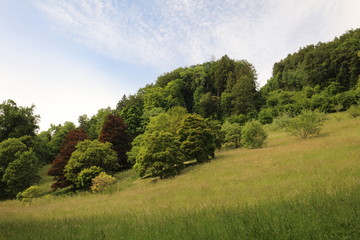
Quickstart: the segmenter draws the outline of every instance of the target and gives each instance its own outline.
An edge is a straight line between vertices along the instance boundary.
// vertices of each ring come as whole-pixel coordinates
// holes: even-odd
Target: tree
[[[241,146],[241,133],[242,129],[240,124],[236,123],[231,123],[227,121],[222,125],[221,131],[223,132],[224,136],[224,143],[223,147],[226,148],[237,148]]]
[[[219,98],[220,97],[214,96],[213,97],[209,91],[208,93],[207,93],[203,95],[202,96],[199,102],[199,108],[198,113],[205,118],[214,117],[218,117],[220,103]]]
[[[78,174],[83,170],[92,166],[97,166],[103,169],[106,173],[110,174],[114,174],[119,170],[120,166],[117,159],[117,154],[112,148],[112,144],[108,142],[102,143],[97,140],[85,140],[76,144],[76,149],[71,155],[71,157],[68,163],[65,167],[65,176],[68,181],[72,182],[74,186],[79,187],[78,182]]]
[[[9,138],[17,138],[25,135],[34,136],[38,128],[38,122],[40,117],[38,115],[34,115],[35,104],[30,107],[18,107],[16,103],[12,100],[8,100],[0,104],[0,142]]]
[[[142,123],[142,118],[141,118],[143,113],[141,109],[139,107],[135,106],[126,106],[121,109],[121,110],[119,114],[120,116],[128,127],[127,130],[128,133],[131,137],[133,139],[143,132],[143,129],[141,125]]]
[[[16,138],[10,138],[0,143],[0,196],[3,195],[7,195],[7,192],[4,190],[7,190],[7,186],[6,183],[2,181],[4,175],[7,168],[10,163],[17,159],[17,154],[20,154],[26,151],[27,151],[27,149],[26,145]]]
[[[171,133],[162,131],[156,131],[149,133],[145,133],[144,138],[144,143],[136,157],[136,163],[134,166],[135,171],[142,177],[147,176],[157,177],[164,178],[173,176],[179,173],[183,167],[183,163],[185,159],[184,155],[180,149],[180,143],[177,138],[177,136]]]
[[[0,143],[0,180],[8,165],[17,158],[15,154],[21,153],[27,150],[27,149],[26,145],[16,138],[10,138]]]
[[[51,159],[54,160],[55,158],[59,153],[64,139],[68,133],[70,131],[74,129],[75,129],[75,124],[71,122],[66,122],[62,125],[60,124],[56,126],[57,125],[51,125],[50,129],[48,131],[50,135],[51,140],[50,138],[49,144],[50,152]]]
[[[126,169],[130,167],[129,161],[128,163],[126,154],[130,149],[130,145],[131,139],[127,132],[127,127],[124,122],[121,118],[114,114],[109,114],[104,122],[99,138],[99,141],[104,143],[105,142],[110,142],[112,145],[112,147],[117,153],[119,163],[122,169]]]
[[[103,125],[105,120],[106,120],[107,116],[113,113],[113,112],[109,107],[107,108],[103,108],[98,110],[97,114],[93,115],[87,123],[88,127],[87,133],[90,139],[95,140],[93,139],[98,139],[99,135],[100,135],[101,129]]]
[[[319,135],[324,121],[325,119],[325,115],[317,110],[314,111],[310,110],[303,110],[300,114],[295,117],[290,118],[285,115],[280,117],[280,120],[276,120],[276,121],[280,127],[281,125],[283,129],[291,135],[296,136],[301,139],[304,139],[310,136],[314,136]]]
[[[51,187],[55,190],[59,188],[64,188],[71,185],[71,182],[66,179],[64,169],[70,159],[72,153],[76,150],[76,146],[79,142],[83,141],[88,138],[87,135],[83,129],[75,129],[69,131],[65,137],[61,147],[60,152],[52,163],[52,165],[48,172],[48,176],[53,176],[55,181]]]
[[[175,134],[179,128],[181,124],[181,122],[187,113],[186,109],[182,107],[177,106],[170,109],[166,112],[160,114],[151,118],[149,123],[147,126],[146,130],[147,132],[160,131],[164,131],[169,132]]]
[[[40,165],[35,153],[31,150],[25,152],[17,154],[16,155],[17,158],[9,164],[5,171],[2,181],[6,183],[9,192],[15,195],[19,192],[22,191],[37,182],[41,178],[38,176],[38,172]]]
[[[90,187],[92,183],[92,179],[98,176],[103,170],[103,169],[97,166],[91,166],[91,167],[83,169],[78,175],[78,178],[76,184],[81,187],[84,188]]]
[[[261,123],[253,120],[254,121],[247,122],[243,128],[241,132],[242,136],[241,137],[241,143],[242,143],[244,147],[252,149],[253,148],[259,148],[263,147],[267,139],[267,134],[262,127]]]
[[[211,130],[207,127],[203,118],[197,114],[188,114],[183,120],[178,133],[181,144],[181,148],[184,152],[187,160],[196,159],[198,163],[206,161],[215,156],[215,148],[214,137],[211,132]]]

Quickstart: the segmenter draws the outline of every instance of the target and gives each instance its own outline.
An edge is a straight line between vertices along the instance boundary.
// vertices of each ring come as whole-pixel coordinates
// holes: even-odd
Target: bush
[[[273,129],[276,130],[285,129],[289,126],[292,119],[288,113],[284,113],[282,114],[273,120]]]
[[[278,125],[291,135],[296,136],[301,139],[304,139],[310,136],[314,136],[319,135],[322,126],[325,119],[325,114],[316,110],[315,111],[309,110],[303,110],[300,114],[293,118],[290,118],[283,115],[275,121]]]
[[[267,139],[267,134],[262,127],[261,123],[257,121],[251,121],[246,123],[242,130],[241,142],[245,148],[259,148],[263,147]]]
[[[101,192],[107,189],[108,188],[117,181],[117,179],[109,175],[104,172],[101,172],[98,176],[92,179],[92,183],[91,190],[94,192]]]
[[[33,198],[36,198],[40,196],[40,190],[39,186],[35,185],[33,186],[31,186],[22,192],[19,192],[16,196],[17,199],[25,202],[29,202],[31,203]]]
[[[222,126],[221,131],[223,133],[224,137],[224,142],[223,147],[226,148],[237,148],[241,146],[241,131],[242,129],[240,124],[236,123],[230,123],[226,121]]]
[[[90,187],[92,183],[92,179],[99,175],[103,170],[103,169],[97,166],[91,166],[90,168],[86,168],[81,171],[78,175],[78,179],[77,184],[79,187],[85,187],[83,188]]]
[[[360,107],[357,105],[354,105],[350,106],[350,107],[347,112],[348,112],[348,113],[352,118],[356,118],[356,117],[360,116]]]
[[[95,166],[101,167],[106,172],[110,174],[116,173],[120,166],[117,160],[117,154],[112,148],[112,144],[107,142],[106,143],[102,143],[97,140],[87,140],[80,142],[76,145],[76,149],[71,155],[71,157],[68,163],[65,167],[65,175],[66,179],[70,181],[75,185],[77,185],[79,173],[83,170],[90,167]]]
[[[177,136],[171,133],[167,132],[160,131],[156,131],[151,133],[146,133],[144,136],[144,140],[143,145],[139,148],[139,152],[136,157],[136,163],[134,166],[135,171],[139,174],[140,177],[150,176],[155,177],[165,178],[174,176],[180,172],[183,167],[183,162],[185,161],[185,157],[183,153],[180,149],[180,143],[177,138]]]

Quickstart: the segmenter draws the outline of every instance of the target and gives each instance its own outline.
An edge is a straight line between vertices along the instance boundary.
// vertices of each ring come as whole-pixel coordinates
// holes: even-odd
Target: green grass
[[[320,136],[302,140],[292,137],[280,132],[274,132],[268,126],[269,140],[266,148],[249,150],[243,149],[220,151],[212,162],[188,167],[182,175],[166,180],[138,179],[133,171],[122,172],[116,176],[119,180],[108,194],[94,194],[83,192],[76,194],[53,194],[48,190],[52,180],[45,177],[40,185],[46,196],[34,200],[31,205],[12,200],[0,202],[0,239],[235,239],[360,239],[360,119],[349,119],[345,113],[336,113],[329,116]],[[47,172],[45,167],[42,174]]]

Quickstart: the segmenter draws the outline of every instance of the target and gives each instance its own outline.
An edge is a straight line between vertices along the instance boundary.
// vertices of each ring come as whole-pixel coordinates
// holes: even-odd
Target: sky
[[[114,108],[123,95],[135,94],[138,89],[156,81],[157,77],[176,68],[189,66],[220,58],[226,54],[231,58],[237,60],[245,59],[254,65],[257,72],[259,85],[263,86],[271,76],[273,64],[281,59],[307,45],[330,41],[349,30],[360,27],[360,0],[152,0],[0,0],[0,103],[10,98],[20,106],[36,106],[35,113],[41,116],[40,130],[47,130],[51,124],[61,124],[68,120],[77,123],[78,116],[85,114],[92,116],[101,108],[109,107]]]

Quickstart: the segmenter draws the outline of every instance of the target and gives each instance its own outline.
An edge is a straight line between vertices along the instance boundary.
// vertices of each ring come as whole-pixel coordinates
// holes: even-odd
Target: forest
[[[38,132],[40,117],[34,114],[34,105],[29,107],[19,106],[12,100],[7,100],[0,104],[0,199],[20,197],[30,187],[36,185],[39,180],[38,170],[44,165],[51,164],[48,175],[53,177],[54,181],[51,187],[54,191],[61,189],[97,191],[101,186],[96,182],[111,183],[113,174],[132,168],[140,178],[155,177],[160,179],[172,177],[181,173],[187,166],[211,161],[219,149],[240,148],[261,148],[266,142],[267,135],[262,126],[276,121],[280,125],[286,122],[288,131],[301,138],[318,133],[318,126],[305,134],[296,132],[300,125],[295,119],[316,119],[321,122],[322,114],[343,111],[350,109],[354,112],[354,117],[360,115],[360,28],[348,32],[330,42],[307,46],[274,64],[272,76],[264,86],[259,89],[256,70],[252,64],[245,60],[235,60],[226,55],[219,59],[188,67],[181,67],[159,76],[155,82],[139,89],[135,94],[122,96],[115,109],[108,108],[100,109],[94,116],[80,115],[77,123],[68,122],[58,125],[53,125],[46,131]]]

